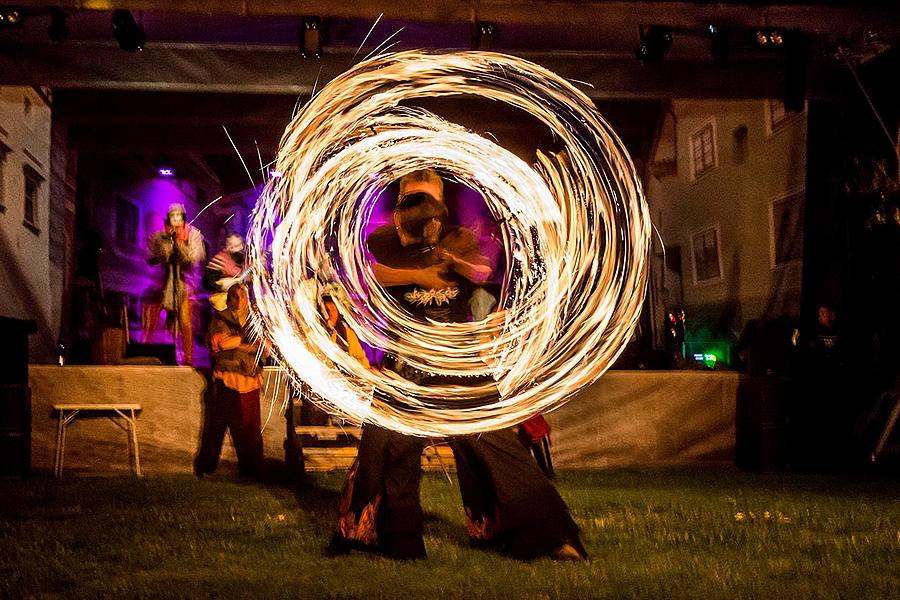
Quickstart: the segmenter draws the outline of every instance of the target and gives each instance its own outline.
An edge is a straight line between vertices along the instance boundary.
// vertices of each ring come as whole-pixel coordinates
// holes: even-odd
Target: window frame
[[[23,225],[36,235],[39,235],[40,229],[38,225],[40,214],[40,195],[42,187],[46,179],[37,168],[26,162],[22,164],[23,179]],[[29,184],[34,183],[34,192],[31,198],[31,219],[28,218],[29,193]]]
[[[0,142],[0,214],[7,212],[6,195],[6,179],[7,157],[11,150],[1,139]]]
[[[724,274],[722,256],[722,248],[721,227],[719,223],[716,223],[694,230],[690,236],[691,264],[692,268],[692,279],[695,287],[700,287],[708,285],[712,285],[721,282],[724,278]],[[698,236],[711,230],[715,232],[716,260],[717,258],[718,275],[708,278],[700,280],[698,276],[697,264],[695,246],[695,241]]]
[[[769,214],[769,235],[770,257],[770,265],[772,270],[778,270],[790,265],[802,263],[803,259],[803,243],[800,249],[801,253],[799,257],[792,258],[782,262],[777,262],[777,246],[775,222],[775,208],[776,204],[783,203],[795,198],[799,197],[801,201],[800,218],[800,223],[801,233],[805,235],[803,228],[803,222],[805,218],[805,186],[792,191],[773,197],[769,202],[768,210]]]
[[[140,209],[139,204],[122,195],[117,195],[115,201],[115,215],[114,230],[116,243],[121,246],[134,247],[138,246],[140,238],[139,232],[140,226]],[[120,207],[133,211],[133,228],[131,228],[133,239],[125,239],[129,236],[120,237],[120,217],[123,216],[120,212]],[[132,225],[130,223],[122,225]]]
[[[807,112],[808,107],[808,103],[804,103],[804,109],[800,112],[792,112],[787,110],[782,100],[774,99],[767,99],[763,101],[764,107],[764,117],[766,136],[770,137],[781,131],[790,123],[794,120]],[[783,116],[776,121],[773,120],[774,111],[773,110],[773,105],[780,105]]]
[[[699,126],[692,130],[688,137],[688,146],[689,162],[691,169],[691,181],[696,182],[715,170],[719,167],[719,152],[717,136],[717,126],[715,117],[709,117],[702,122]],[[708,128],[710,128],[711,134],[712,156],[712,163],[702,171],[698,172],[694,151],[694,140]]]

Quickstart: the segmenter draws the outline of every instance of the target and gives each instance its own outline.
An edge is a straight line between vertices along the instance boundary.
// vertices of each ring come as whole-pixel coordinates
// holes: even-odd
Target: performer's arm
[[[150,241],[150,255],[148,259],[148,264],[160,264],[168,262],[173,250],[174,244],[170,236],[161,231],[153,236]]]
[[[440,289],[454,286],[453,282],[444,278],[441,273],[446,272],[446,265],[440,264],[421,269],[405,269],[389,267],[378,262],[370,264],[377,283],[385,287],[408,285],[416,285],[426,289]]]
[[[482,254],[477,240],[471,232],[465,229],[459,229],[448,237],[439,249],[441,256],[453,271],[476,284],[481,284],[489,280],[492,274],[489,258]]]
[[[203,245],[202,236],[198,229],[191,227],[188,231],[187,239],[179,239],[175,242],[178,255],[178,260],[185,266],[198,263],[205,258],[205,251]]]
[[[242,336],[238,335],[231,335],[224,333],[218,333],[211,336],[211,345],[213,353],[225,350],[238,349],[250,353],[254,353],[258,351],[260,346],[259,342],[250,343],[244,342]],[[267,349],[263,352],[267,355]]]
[[[451,254],[449,254],[451,261],[451,268],[457,273],[461,275],[473,283],[480,284],[489,280],[492,274],[492,270],[490,266],[466,261]]]

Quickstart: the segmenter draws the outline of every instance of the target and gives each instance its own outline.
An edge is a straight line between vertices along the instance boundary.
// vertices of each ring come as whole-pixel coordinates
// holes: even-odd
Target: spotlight
[[[755,41],[757,46],[761,48],[774,49],[780,49],[784,44],[784,34],[781,30],[775,29],[763,29],[755,31]]]
[[[57,8],[51,8],[51,23],[48,29],[48,34],[52,42],[64,42],[68,39],[70,31],[67,27],[66,22],[68,16],[66,12]]]
[[[112,15],[112,31],[121,49],[132,52],[142,50],[146,40],[144,31],[142,25],[136,22],[131,12],[123,9],[119,9],[114,11]]]
[[[299,50],[303,58],[320,58],[322,54],[322,21],[320,17],[314,16],[312,17],[303,17],[300,27],[299,35],[300,39]]]
[[[473,47],[478,50],[492,50],[496,41],[497,29],[495,24],[491,22],[480,21],[475,23],[475,37]]]
[[[0,7],[0,29],[22,29],[24,26],[24,15],[21,9],[17,7]]]
[[[164,167],[159,167],[157,171],[160,176],[169,178],[174,177],[174,169],[171,167],[162,166]]]
[[[658,26],[651,26],[645,30],[642,25],[640,28],[640,37],[641,41],[635,51],[636,56],[641,63],[646,64],[655,64],[660,63],[670,50],[672,42],[672,33],[670,29]]]

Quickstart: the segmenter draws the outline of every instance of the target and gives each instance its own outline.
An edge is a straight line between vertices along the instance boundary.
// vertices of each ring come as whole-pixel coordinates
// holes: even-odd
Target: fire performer
[[[470,292],[491,277],[491,269],[470,230],[446,225],[448,211],[443,202],[439,176],[430,171],[420,171],[401,180],[399,200],[393,214],[394,225],[377,229],[366,242],[375,260],[373,274],[399,304],[416,317],[439,322],[467,322]],[[518,558],[533,558],[547,555],[565,559],[582,559],[586,554],[578,538],[578,529],[568,513],[566,505],[510,429],[451,440],[472,544],[489,545]],[[360,444],[358,460],[351,471],[341,507],[339,530],[332,543],[331,550],[350,549],[356,544],[398,558],[420,558],[426,556],[422,536],[422,511],[419,499],[422,440],[366,424]],[[395,357],[387,356],[384,367],[420,385],[465,384],[472,379],[423,373]],[[409,193],[411,181],[416,191]]]

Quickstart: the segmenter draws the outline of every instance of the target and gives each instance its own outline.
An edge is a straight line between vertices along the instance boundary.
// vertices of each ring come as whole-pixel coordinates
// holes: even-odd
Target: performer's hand
[[[240,282],[240,279],[235,277],[223,277],[215,282],[223,291],[227,290],[235,284]]]
[[[451,252],[443,246],[438,245],[434,249],[434,254],[443,264],[446,270],[452,267],[459,259]]]
[[[443,263],[444,271],[448,272],[451,270],[461,275],[474,283],[482,283],[488,280],[492,272],[491,268],[486,265],[469,262],[458,255],[452,252],[442,245],[435,248],[435,254]]]
[[[447,273],[447,268],[445,264],[441,263],[433,266],[422,269],[417,272],[417,284],[423,288],[428,289],[441,289],[455,286],[454,282],[443,277]]]

